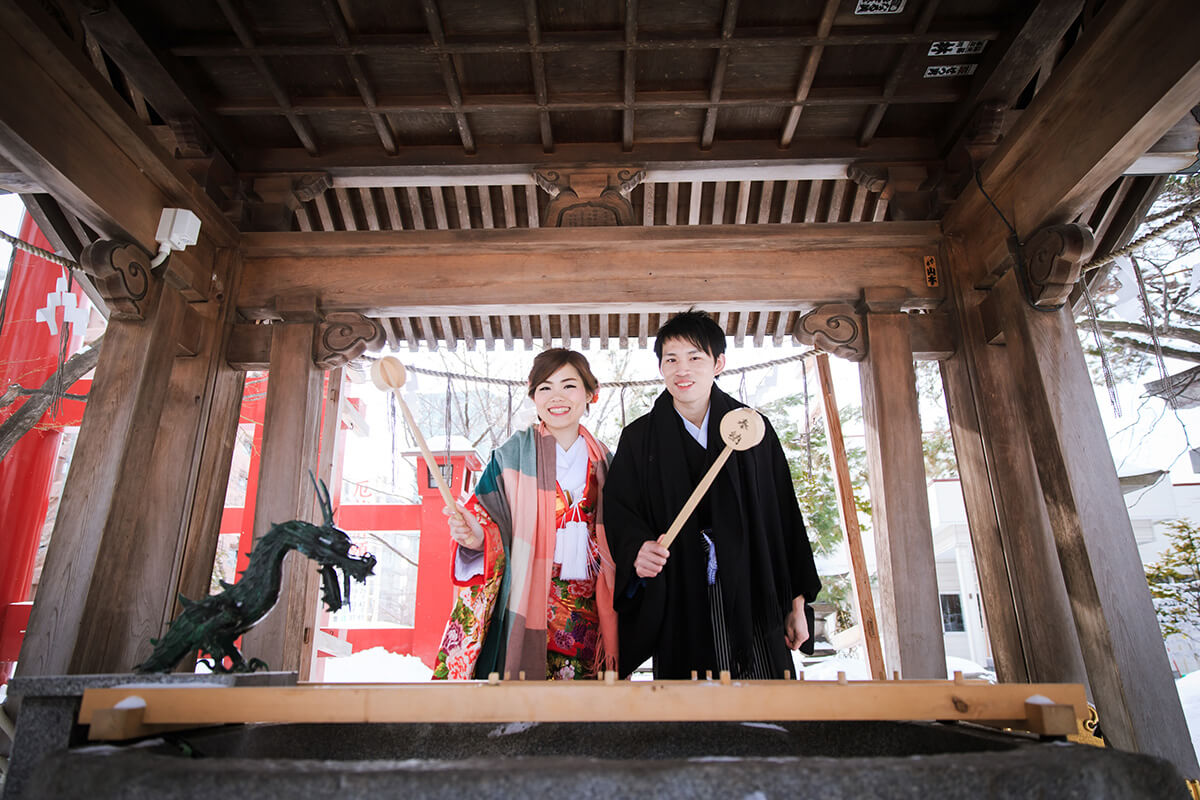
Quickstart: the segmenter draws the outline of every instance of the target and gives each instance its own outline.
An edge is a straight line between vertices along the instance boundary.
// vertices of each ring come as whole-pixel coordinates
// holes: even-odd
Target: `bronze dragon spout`
[[[171,671],[184,657],[199,652],[211,655],[210,668],[217,672],[250,672],[269,667],[257,657],[247,661],[233,642],[266,616],[276,604],[280,593],[284,555],[290,550],[296,550],[321,565],[322,599],[330,613],[349,603],[350,578],[363,582],[372,573],[377,560],[371,555],[356,556],[350,554],[352,543],[347,534],[335,527],[329,493],[324,482],[314,482],[325,522],[319,526],[299,519],[273,525],[255,544],[247,567],[236,584],[221,582],[224,591],[196,602],[179,595],[184,611],[173,620],[164,636],[151,642],[155,647],[149,658],[134,667],[134,671],[144,673]],[[343,573],[344,591],[337,578],[339,568]]]

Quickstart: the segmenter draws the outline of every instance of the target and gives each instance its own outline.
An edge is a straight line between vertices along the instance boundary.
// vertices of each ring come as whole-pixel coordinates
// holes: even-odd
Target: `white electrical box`
[[[156,240],[161,246],[165,246],[171,250],[182,250],[197,242],[201,223],[198,217],[188,209],[176,208],[165,208],[162,213],[156,235]]]

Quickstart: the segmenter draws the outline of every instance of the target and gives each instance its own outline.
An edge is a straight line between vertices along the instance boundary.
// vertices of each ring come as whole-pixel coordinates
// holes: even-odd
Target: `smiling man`
[[[621,672],[625,676],[652,655],[656,679],[687,679],[693,672],[729,670],[735,678],[780,678],[793,667],[789,649],[812,650],[810,604],[821,587],[782,446],[768,421],[763,442],[747,451],[734,452],[669,549],[657,542],[724,446],[719,433],[720,419],[729,411],[743,406],[714,384],[725,365],[725,334],[702,310],[678,314],[658,331],[654,347],[666,388],[649,413],[631,423],[622,434],[604,492],[604,507],[609,540],[616,567],[616,609],[618,613]]]

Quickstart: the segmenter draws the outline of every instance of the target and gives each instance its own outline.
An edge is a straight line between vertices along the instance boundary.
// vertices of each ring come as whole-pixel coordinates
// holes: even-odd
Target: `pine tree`
[[[1200,527],[1184,520],[1175,520],[1167,524],[1169,545],[1158,560],[1146,566],[1146,574],[1164,638],[1177,634],[1191,639],[1200,628]]]
[[[833,469],[824,419],[819,416],[806,431],[790,412],[803,402],[803,397],[793,396],[769,404],[762,409],[771,420],[783,446],[807,531],[815,556],[827,556],[838,552],[844,539]],[[849,576],[843,575],[821,575],[823,585],[821,599],[837,607],[838,626],[843,629],[853,625],[857,617],[853,607],[854,599]],[[851,447],[846,450],[861,528],[864,536],[869,536],[871,507],[866,490],[866,456],[863,447]],[[857,409],[842,409],[843,422],[847,422],[859,413]]]

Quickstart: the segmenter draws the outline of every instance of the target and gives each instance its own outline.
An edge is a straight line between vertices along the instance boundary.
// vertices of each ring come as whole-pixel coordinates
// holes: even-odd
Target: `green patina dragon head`
[[[325,524],[318,528],[308,523],[299,523],[310,530],[301,530],[292,546],[297,550],[322,566],[322,600],[330,613],[340,610],[344,602],[349,606],[350,582],[351,578],[363,583],[372,574],[377,561],[369,552],[360,556],[350,555],[353,544],[347,535],[335,526],[329,492],[324,483],[314,481]],[[344,593],[339,586],[336,572],[339,568],[343,574]]]
[[[241,672],[267,668],[266,663],[257,657],[246,661],[234,641],[262,620],[276,604],[280,594],[284,557],[289,550],[296,550],[317,563],[321,569],[323,589],[322,599],[329,611],[336,611],[349,601],[350,578],[363,582],[371,575],[377,562],[372,554],[352,555],[352,540],[334,524],[332,505],[328,489],[313,478],[324,520],[320,526],[303,520],[294,520],[274,525],[256,541],[247,565],[236,584],[220,582],[224,591],[194,602],[180,595],[183,611],[171,624],[162,638],[151,640],[154,650],[150,657],[133,668],[138,672],[168,672],[185,657],[197,653],[208,654],[212,660],[202,659],[215,672]],[[338,582],[337,570],[343,572],[344,588]]]

